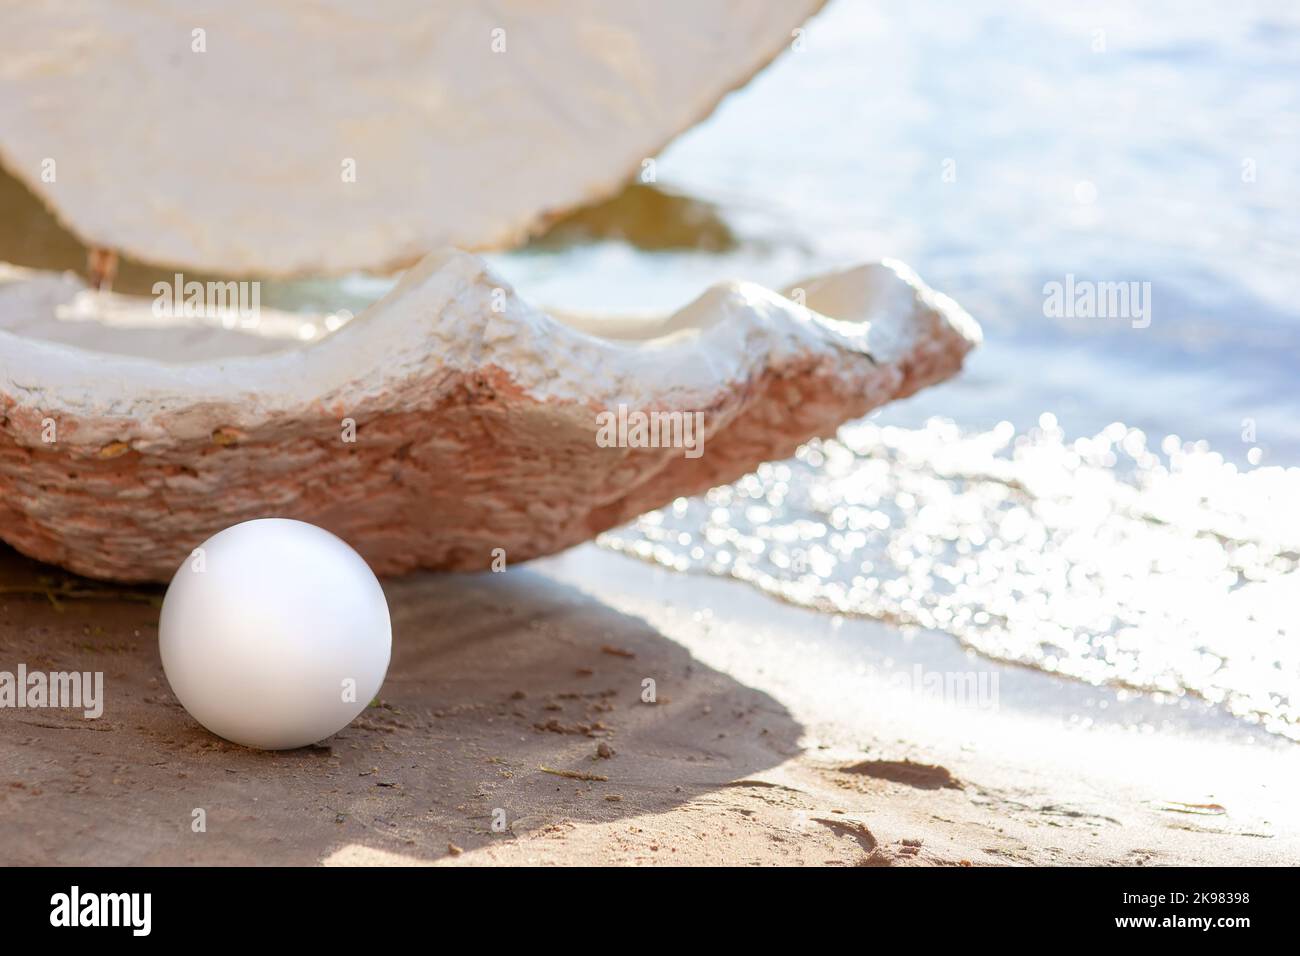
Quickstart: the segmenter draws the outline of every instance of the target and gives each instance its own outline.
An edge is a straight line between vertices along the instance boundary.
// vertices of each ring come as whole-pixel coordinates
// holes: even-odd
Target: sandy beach
[[[298,865],[657,864],[956,866],[1044,864],[1282,864],[1300,859],[1300,821],[1288,785],[1300,777],[1300,750],[1201,704],[1161,701],[1057,679],[1040,672],[972,660],[948,637],[822,615],[776,603],[739,583],[677,575],[587,545],[495,575],[418,575],[384,582],[394,623],[394,658],[379,700],[347,729],[317,746],[274,754],[241,748],[209,734],[181,709],[167,686],[157,655],[157,609],[123,588],[113,597],[64,599],[58,611],[43,595],[7,593],[0,602],[0,662],[38,669],[104,671],[106,702],[98,721],[69,710],[0,709],[0,864],[294,864]],[[916,674],[996,674],[996,697],[963,702],[936,700]],[[2,569],[9,588],[39,590],[54,571],[5,550]],[[195,809],[203,809],[207,832],[194,832]]]

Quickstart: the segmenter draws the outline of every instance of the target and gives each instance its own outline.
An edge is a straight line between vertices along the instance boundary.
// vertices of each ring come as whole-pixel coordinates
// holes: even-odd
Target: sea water
[[[1096,683],[1200,696],[1272,731],[1300,740],[1300,510],[1295,507],[1300,468],[1238,468],[1204,445],[1167,437],[1154,448],[1143,431],[1114,422],[1096,435],[1069,440],[1049,414],[1037,426],[1019,435],[1008,422],[986,431],[964,431],[945,419],[913,429],[863,422],[843,428],[835,440],[810,442],[790,461],[766,464],[734,483],[655,511],[600,537],[601,545],[678,570],[733,577],[798,605],[942,631],[984,655]]]

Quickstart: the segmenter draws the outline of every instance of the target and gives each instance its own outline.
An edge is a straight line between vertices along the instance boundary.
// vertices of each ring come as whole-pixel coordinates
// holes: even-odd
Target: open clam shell
[[[167,579],[195,546],[217,530],[248,518],[275,515],[304,519],[333,531],[359,550],[377,572],[486,568],[499,555],[512,562],[557,551],[671,500],[729,481],[864,412],[955,374],[980,333],[956,302],[929,289],[902,264],[885,262],[811,279],[786,296],[743,281],[716,285],[675,314],[616,324],[549,315],[525,302],[476,255],[450,250],[432,254],[408,272],[388,295],[344,326],[310,343],[206,326],[175,332],[125,321],[132,311],[148,313],[149,300],[87,292],[78,279],[12,271],[0,283],[0,312],[13,330],[0,333],[0,537],[27,554],[93,577],[132,581]],[[76,334],[93,349],[56,342],[65,321],[92,322],[97,332]],[[262,315],[270,330],[289,318]]]

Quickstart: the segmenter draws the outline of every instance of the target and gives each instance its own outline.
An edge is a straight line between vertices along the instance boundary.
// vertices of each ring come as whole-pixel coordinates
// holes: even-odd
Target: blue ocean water
[[[616,241],[500,257],[500,267],[535,299],[594,309],[674,309],[711,282],[738,276],[778,287],[830,266],[895,255],[962,304],[984,325],[987,341],[960,382],[928,393],[902,413],[915,424],[934,413],[983,429],[1003,419],[1029,424],[1050,410],[1070,434],[1092,434],[1117,419],[1151,433],[1206,439],[1229,459],[1242,462],[1253,445],[1265,463],[1300,464],[1300,64],[1300,8],[1288,3],[1102,3],[1085,5],[931,2],[887,4],[834,0],[808,26],[801,51],[788,53],[655,160],[659,185],[715,204],[740,241],[729,253],[640,251]],[[1140,330],[1125,318],[1055,319],[1044,316],[1043,284],[1071,275],[1081,280],[1150,282],[1152,321]],[[1254,420],[1256,442],[1242,442],[1243,419]]]

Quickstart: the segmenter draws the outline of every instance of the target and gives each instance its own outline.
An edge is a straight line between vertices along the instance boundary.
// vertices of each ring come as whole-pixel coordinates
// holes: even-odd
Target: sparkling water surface
[[[1093,437],[1068,441],[1052,416],[1045,414],[1039,426],[1019,435],[1005,422],[989,431],[964,433],[948,420],[908,429],[866,422],[843,428],[836,440],[809,443],[792,461],[767,464],[737,482],[656,511],[600,537],[601,545],[675,569],[734,577],[795,604],[944,631],[989,657],[1090,681],[1177,694],[1191,692],[1278,733],[1300,740],[1300,651],[1295,620],[1300,594],[1300,513],[1279,506],[1294,494],[1300,470],[1271,467],[1242,471],[1202,444],[1168,440],[1151,449],[1143,432],[1115,423]]]

